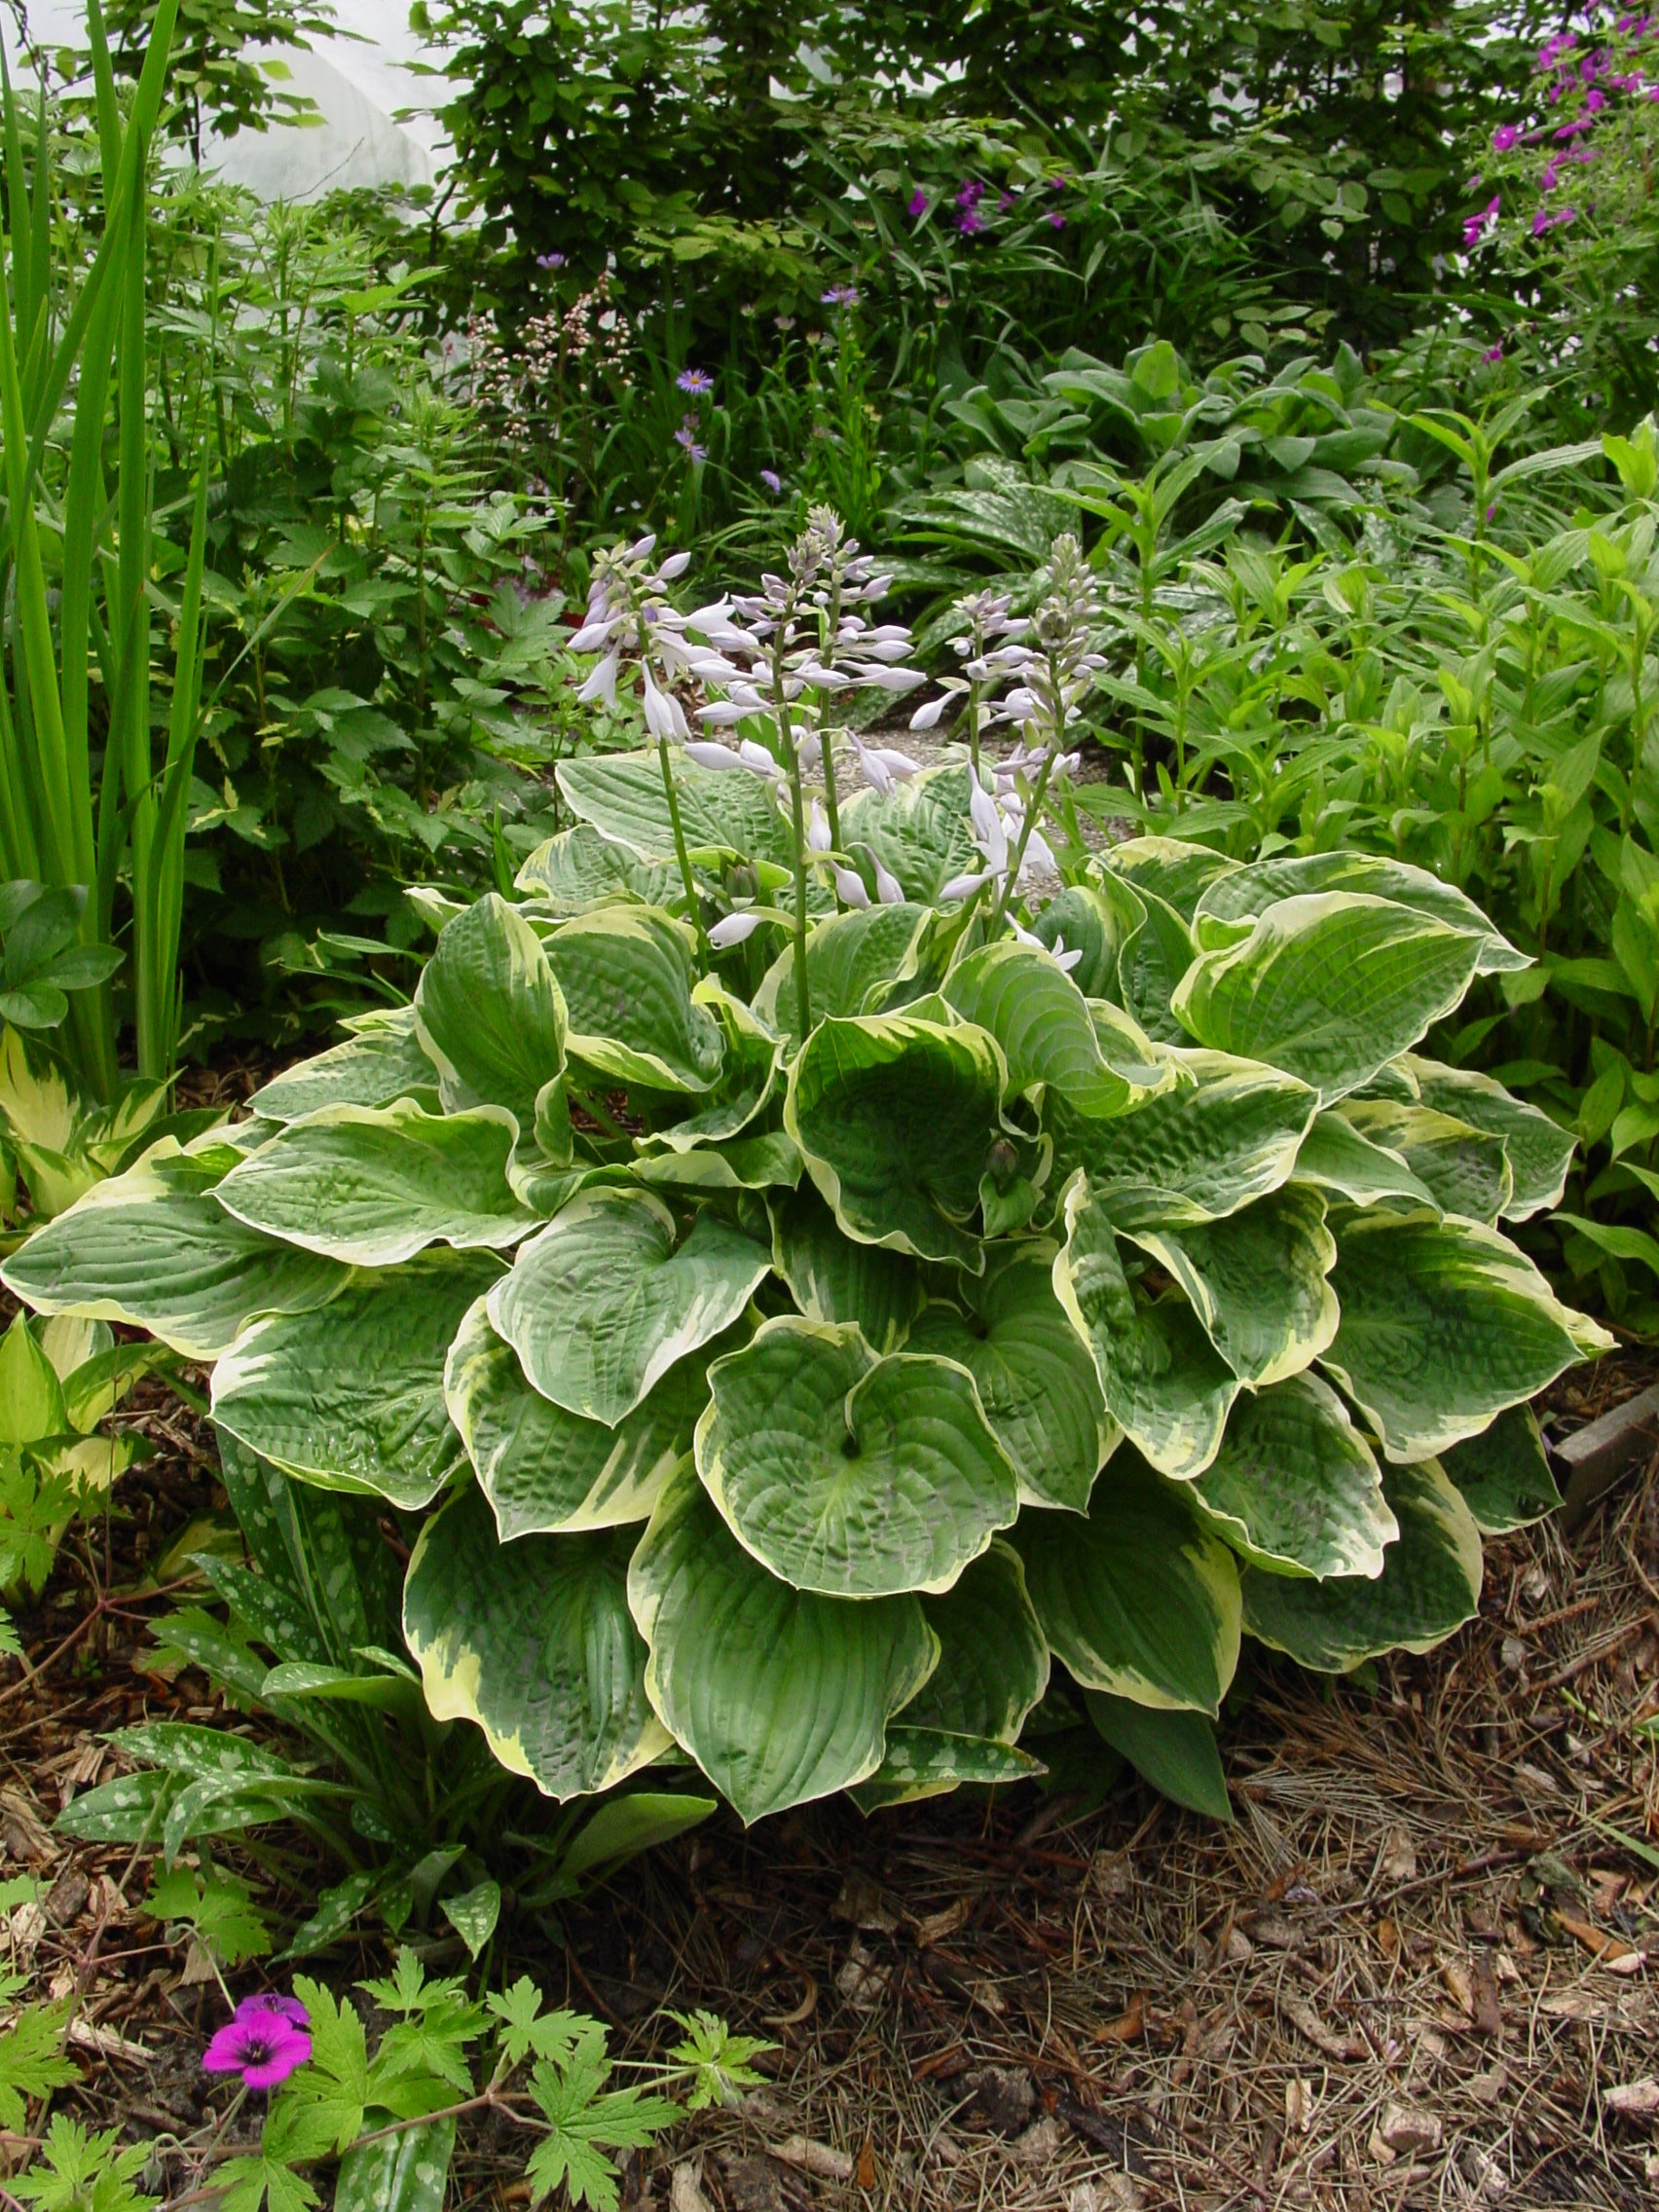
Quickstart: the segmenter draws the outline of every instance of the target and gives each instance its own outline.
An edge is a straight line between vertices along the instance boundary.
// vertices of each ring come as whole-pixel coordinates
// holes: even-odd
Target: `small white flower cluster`
[[[527,451],[535,441],[535,428],[556,399],[562,378],[579,391],[595,373],[616,374],[626,361],[629,335],[626,317],[609,302],[609,273],[602,273],[592,287],[564,311],[554,307],[525,322],[513,347],[504,344],[488,318],[469,317],[461,375],[467,397],[498,423],[504,441],[514,450]]]

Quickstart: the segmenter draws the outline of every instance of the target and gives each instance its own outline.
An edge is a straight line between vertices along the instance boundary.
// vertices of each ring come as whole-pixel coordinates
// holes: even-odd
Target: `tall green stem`
[[[1028,844],[1039,817],[1058,749],[1055,739],[1051,744],[1024,813],[1019,833],[991,917],[990,934],[993,940],[1005,918],[1008,906],[1020,873]]]
[[[690,917],[705,958],[713,956],[702,922],[701,903],[686,846],[667,738],[658,737],[659,761],[672,827],[677,857]]]

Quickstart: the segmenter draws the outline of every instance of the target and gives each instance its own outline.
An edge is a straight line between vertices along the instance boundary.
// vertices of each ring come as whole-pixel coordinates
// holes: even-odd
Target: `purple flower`
[[[997,203],[997,209],[999,213],[1005,212],[1014,204],[1014,192],[1005,189],[1000,195]]]
[[[975,208],[970,207],[957,217],[956,227],[963,236],[971,236],[982,231],[985,227],[983,220]]]
[[[971,180],[966,180],[955,197],[955,203],[961,208],[970,211],[976,208],[979,200],[984,196],[985,188],[983,184]]]
[[[1054,191],[1064,189],[1069,180],[1062,171],[1048,179],[1048,190]]]
[[[1496,511],[1496,502],[1488,503],[1485,513],[1485,520],[1489,524],[1494,519]]]
[[[758,472],[760,481],[774,496],[781,495],[783,488],[782,478],[778,472],[770,468],[763,467]]]
[[[1066,218],[1057,211],[1052,211],[1045,217],[1047,223],[1057,230],[1065,227]]]
[[[268,2090],[280,2084],[313,2056],[308,2014],[297,1999],[262,1994],[241,2001],[232,2020],[219,2029],[210,2041],[202,2062],[208,2073],[240,2073],[245,2087]]]
[[[684,449],[689,460],[695,464],[707,460],[707,449],[696,441],[691,418],[687,417],[680,428],[674,433],[675,441]]]
[[[929,201],[925,192],[918,188],[912,193],[905,211],[913,218],[919,217],[927,211]]]
[[[1482,358],[1485,363],[1496,363],[1501,361],[1503,357],[1503,350],[1500,342],[1484,350]]]
[[[556,252],[549,252],[535,256],[536,266],[550,272],[557,271],[566,265],[567,256]]]
[[[1495,128],[1493,136],[1493,143],[1494,151],[1501,153],[1511,150],[1519,140],[1520,132],[1516,126],[1507,124]]]
[[[675,380],[679,389],[692,395],[702,395],[714,390],[714,381],[710,374],[699,369],[688,368],[681,372]]]
[[[842,284],[831,287],[821,294],[821,303],[836,307],[851,307],[857,304],[861,296],[858,288],[852,284]]]
[[[1593,88],[1586,93],[1585,106],[1589,112],[1598,112],[1605,106],[1605,94],[1598,88]]]

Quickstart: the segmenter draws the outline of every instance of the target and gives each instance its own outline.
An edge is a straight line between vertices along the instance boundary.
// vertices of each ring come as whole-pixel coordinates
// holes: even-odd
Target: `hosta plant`
[[[845,1788],[865,1807],[1035,1773],[1056,1713],[1087,1706],[1107,1738],[1163,1788],[1226,1812],[1210,1733],[1246,1637],[1328,1673],[1445,1638],[1477,1607],[1483,1537],[1553,1502],[1527,1400],[1607,1339],[1561,1304],[1504,1228],[1556,1202],[1572,1143],[1548,1118],[1419,1050],[1480,977],[1525,963],[1463,896],[1409,866],[1339,854],[1237,866],[1198,847],[1142,838],[1039,884],[1040,814],[1089,675],[1088,582],[1062,546],[1048,601],[973,679],[1021,736],[998,796],[963,762],[924,771],[888,750],[827,824],[838,674],[824,601],[847,559],[821,539],[759,601],[700,610],[725,637],[645,673],[657,753],[571,763],[560,778],[575,822],[525,864],[514,902],[494,894],[446,920],[411,1009],[365,1017],[342,1044],[269,1084],[242,1124],[152,1151],[37,1234],[5,1276],[35,1307],[133,1322],[212,1366],[219,1431],[299,1484],[371,1493],[407,1520],[402,1626],[433,1715],[476,1721],[500,1760],[563,1800],[689,1758],[748,1821]],[[685,709],[734,725],[732,747],[682,749]],[[613,650],[618,588],[589,643]]]

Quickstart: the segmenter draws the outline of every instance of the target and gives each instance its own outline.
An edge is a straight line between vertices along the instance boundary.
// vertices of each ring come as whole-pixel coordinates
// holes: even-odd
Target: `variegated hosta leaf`
[[[773,1233],[773,1265],[807,1319],[827,1323],[856,1323],[877,1354],[901,1348],[924,1298],[917,1262],[901,1253],[842,1236],[831,1212],[810,1181],[786,1198],[776,1197],[769,1201]]]
[[[866,1815],[887,1807],[916,1802],[947,1794],[965,1783],[984,1787],[1012,1784],[1040,1777],[1047,1771],[1040,1761],[1021,1750],[996,1739],[974,1738],[915,1727],[901,1719],[888,1726],[886,1755],[873,1776],[848,1790],[853,1802]]]
[[[501,1248],[517,1243],[537,1226],[538,1217],[514,1195],[506,1169],[519,1132],[511,1116],[492,1105],[448,1115],[430,1115],[411,1099],[384,1108],[329,1107],[288,1126],[237,1166],[215,1187],[214,1198],[234,1220],[310,1251],[361,1267],[393,1267],[439,1241],[460,1249]]]
[[[1426,1186],[1439,1209],[1493,1227],[1510,1208],[1514,1182],[1504,1141],[1468,1124],[1421,1106],[1350,1098],[1343,1104],[1342,1115],[1370,1142],[1400,1155],[1413,1174]]]
[[[1190,924],[1202,897],[1212,885],[1242,871],[1239,863],[1198,844],[1151,834],[1123,841],[1112,848],[1104,864],[1138,890],[1153,892]]]
[[[1440,1454],[1441,1468],[1460,1493],[1482,1533],[1496,1536],[1539,1521],[1558,1509],[1562,1502],[1535,1416],[1530,1406],[1520,1405],[1503,1412],[1485,1431]]]
[[[647,1156],[660,1151],[688,1152],[709,1143],[729,1141],[742,1133],[755,1134],[752,1126],[776,1088],[782,1051],[776,1036],[758,1021],[749,1007],[726,991],[717,978],[706,977],[693,986],[693,1005],[711,1014],[723,1034],[723,1060],[719,1084],[695,1112],[637,1141],[637,1149]]]
[[[859,1015],[889,987],[916,977],[932,910],[922,904],[904,903],[834,915],[817,924],[809,936],[806,963],[813,1020]],[[793,1044],[798,1043],[793,941],[770,967],[754,998],[755,1012]]]
[[[1062,1182],[1081,1165],[1121,1227],[1177,1227],[1224,1218],[1288,1181],[1317,1107],[1317,1097],[1307,1086],[1275,1069],[1221,1053],[1175,1049],[1167,1054],[1179,1077],[1177,1085],[1107,1125],[1092,1123],[1051,1100],[1044,1117],[1055,1140],[1055,1176]]]
[[[584,821],[554,835],[534,850],[518,869],[514,886],[556,919],[569,919],[602,904],[627,900],[660,907],[682,892],[677,866],[672,860],[645,865]]]
[[[439,1071],[442,1103],[448,1112],[492,1104],[511,1112],[522,1133],[533,1129],[539,1093],[565,1072],[564,1008],[539,938],[518,910],[492,892],[445,927],[416,987],[415,1010],[419,1040]]]
[[[1575,1137],[1540,1110],[1516,1098],[1493,1079],[1470,1070],[1456,1069],[1407,1053],[1389,1070],[1408,1083],[1423,1106],[1456,1118],[1505,1141],[1515,1186],[1507,1210],[1508,1219],[1524,1220],[1560,1202],[1576,1144]]]
[[[1023,1561],[1028,1593],[1050,1648],[1081,1684],[1159,1708],[1216,1713],[1236,1666],[1240,1635],[1239,1574],[1231,1551],[1210,1531],[1183,1487],[1163,1481],[1130,1449],[1120,1450],[1095,1488],[1087,1521],[1044,1513],[1023,1515],[1012,1538]]]
[[[1306,1182],[1360,1207],[1372,1207],[1393,1199],[1408,1206],[1438,1210],[1434,1195],[1397,1154],[1362,1135],[1349,1117],[1339,1109],[1325,1109],[1316,1116],[1297,1153],[1294,1174],[1298,1183]]]
[[[565,923],[546,940],[545,951],[565,1004],[568,1048],[571,1056],[609,1082],[673,1092],[707,1093],[719,1081],[724,1064],[724,1037],[719,1020],[691,996],[696,977],[687,932],[665,912],[642,907],[608,906]]]
[[[1360,894],[1404,905],[1482,940],[1475,973],[1482,975],[1525,970],[1533,964],[1530,957],[1509,942],[1466,894],[1427,871],[1383,855],[1339,850],[1309,855],[1277,854],[1218,877],[1205,887],[1193,915],[1195,935],[1200,945],[1206,945],[1205,921],[1233,924],[1253,919],[1282,900],[1321,893]]]
[[[905,1726],[965,1738],[1014,1742],[1049,1684],[1050,1653],[1028,1595],[1019,1555],[1000,1538],[965,1569],[952,1590],[924,1600],[924,1611],[941,1649],[938,1666],[902,1715]]]
[[[445,1405],[471,1460],[503,1543],[527,1534],[606,1527],[646,1520],[668,1475],[689,1448],[695,1423],[707,1401],[706,1350],[676,1363],[640,1405],[613,1427],[572,1414],[541,1395],[527,1382],[517,1354],[491,1327],[482,1298],[467,1311],[449,1352],[445,1372]]]
[[[1001,941],[978,948],[948,974],[940,994],[963,1019],[994,1035],[1008,1063],[1010,1094],[1025,1093],[1040,1086],[1063,1096],[1078,1113],[1101,1120],[1131,1111],[1148,1093],[1125,1080],[1106,1059],[1087,1002],[1069,976],[1045,952],[1017,942]],[[1146,1044],[1142,1055],[1149,1062],[1152,1049]]]
[[[658,1190],[702,1194],[716,1192],[793,1190],[801,1181],[805,1166],[792,1139],[780,1130],[680,1151],[663,1151],[635,1161],[632,1171],[637,1180]]]
[[[1148,1036],[1165,1044],[1180,1044],[1188,1035],[1173,1009],[1174,994],[1193,960],[1195,948],[1184,917],[1149,886],[1135,885],[1134,894],[1144,910],[1143,920],[1129,933],[1119,953],[1119,996],[1124,1008]]]
[[[1096,1475],[1116,1439],[1090,1357],[1055,1294],[1048,1247],[1000,1253],[981,1279],[963,1277],[966,1310],[940,1300],[929,1304],[910,1329],[909,1347],[957,1361],[972,1373],[991,1426],[1014,1465],[1022,1502],[1084,1511]]]
[[[288,1123],[329,1105],[385,1106],[401,1097],[414,1097],[434,1112],[438,1109],[438,1072],[420,1045],[413,1008],[378,1009],[351,1021],[351,1034],[341,1044],[286,1070],[254,1093],[248,1104],[250,1114],[273,1123]]]
[[[1327,1278],[1338,1255],[1336,1242],[1326,1225],[1324,1198],[1304,1184],[1281,1189],[1217,1222],[1170,1230],[1144,1228],[1129,1232],[1132,1241],[1165,1268],[1181,1287],[1215,1348],[1239,1380],[1257,1388],[1302,1371],[1329,1346],[1338,1327],[1338,1303]]]
[[[945,884],[958,875],[971,872],[984,865],[974,841],[970,811],[970,768],[964,763],[927,770],[884,794],[866,789],[854,793],[839,808],[843,845],[867,847],[898,880],[907,900],[927,906],[937,903]]]
[[[499,1270],[493,1257],[428,1259],[360,1279],[319,1313],[271,1319],[248,1331],[215,1366],[212,1382],[212,1418],[249,1449],[300,1480],[327,1487],[381,1494],[406,1510],[424,1507],[466,1462],[461,1439],[449,1421],[444,1395],[444,1361],[468,1309]]]
[[[1179,985],[1173,1003],[1176,1015],[1202,1045],[1266,1060],[1311,1085],[1327,1106],[1361,1087],[1384,1064],[1422,1037],[1431,1024],[1461,1002],[1475,972],[1482,940],[1387,901],[1336,892],[1284,900],[1258,917],[1248,937],[1226,949],[1199,954]]]
[[[689,1464],[668,1483],[628,1570],[629,1606],[651,1651],[645,1678],[653,1707],[678,1741],[748,1823],[873,1776],[884,1759],[888,1719],[913,1697],[934,1668],[939,1647],[914,1594],[859,1602],[795,1590],[767,1572],[733,1537]]]
[[[1476,1613],[1482,1584],[1481,1533],[1461,1497],[1433,1459],[1385,1471],[1383,1493],[1401,1533],[1386,1549],[1382,1574],[1374,1578],[1293,1579],[1246,1567],[1243,1576],[1244,1625],[1251,1635],[1315,1671],[1340,1673],[1391,1649],[1426,1652]]]
[[[1496,1414],[1534,1395],[1567,1368],[1613,1344],[1597,1324],[1560,1305],[1531,1262],[1501,1235],[1473,1222],[1404,1220],[1371,1214],[1342,1224],[1334,1281],[1342,1322],[1323,1362],[1373,1422],[1390,1461],[1419,1460],[1484,1429]]]
[[[995,1039],[972,1025],[949,1028],[905,1014],[820,1022],[792,1067],[784,1122],[806,1160],[809,1172],[845,1233],[857,1239],[977,1271],[983,1265],[981,1246],[968,1227],[978,1208],[981,1177],[1004,1135],[1001,1113],[1007,1070]]]
[[[43,1225],[7,1260],[0,1276],[15,1295],[42,1313],[72,1313],[139,1326],[187,1357],[210,1359],[225,1350],[249,1321],[264,1313],[302,1312],[325,1305],[345,1284],[348,1271],[336,1262],[263,1235],[227,1216],[211,1192],[223,1169],[185,1157],[171,1138],[161,1140],[136,1167],[94,1187],[69,1209]]]
[[[518,1253],[513,1269],[490,1291],[489,1315],[496,1332],[515,1348],[531,1384],[554,1403],[586,1419],[613,1426],[632,1411],[676,1362],[736,1322],[770,1266],[767,1251],[711,1212],[699,1213],[690,1233],[677,1248],[675,1219],[663,1202],[644,1190],[585,1190]]]
[[[1128,1281],[1108,1210],[1081,1173],[1067,1190],[1063,1208],[1067,1241],[1052,1263],[1052,1282],[1057,1297],[1093,1360],[1107,1412],[1154,1465],[1169,1477],[1192,1478],[1215,1457],[1228,1415],[1240,1386],[1184,1296],[1150,1299]]]
[[[865,1600],[906,1591],[944,1591],[1018,1511],[1014,1465],[989,1428],[970,1375],[945,1360],[904,1353],[876,1358],[855,1326],[832,1327],[788,1316],[767,1322],[747,1346],[710,1368],[712,1402],[696,1427],[696,1464],[706,1489],[743,1545],[772,1572],[795,1588]]]
[[[1086,1693],[1087,1709],[1097,1731],[1161,1795],[1230,1825],[1234,1818],[1211,1722],[1201,1714],[1155,1709],[1091,1689]]]
[[[633,1531],[611,1530],[498,1542],[488,1505],[469,1483],[454,1502],[426,1522],[410,1561],[403,1598],[403,1632],[419,1666],[427,1706],[437,1720],[467,1719],[481,1727],[498,1761],[559,1800],[608,1788],[668,1750],[669,1739],[645,1695],[645,1648],[628,1609],[627,1580]]]
[[[1193,1494],[1215,1529],[1243,1559],[1271,1572],[1313,1577],[1377,1575],[1382,1568],[1384,1548],[1399,1530],[1383,1499],[1382,1474],[1374,1455],[1335,1391],[1316,1375],[1301,1374],[1247,1397],[1235,1408],[1216,1459],[1193,1484]]]
[[[657,754],[647,753],[561,760],[555,772],[560,792],[576,815],[640,861],[667,866],[676,862],[676,840]],[[749,777],[700,769],[677,758],[672,763],[678,805],[688,850],[694,856],[721,854],[771,862],[787,869],[792,866],[791,830],[766,786]]]
[[[1086,999],[1115,999],[1120,989],[1119,954],[1144,917],[1146,907],[1126,884],[1103,868],[1092,881],[1063,888],[1033,921],[1031,932],[1050,950],[1081,953],[1081,958],[1069,973]]]

